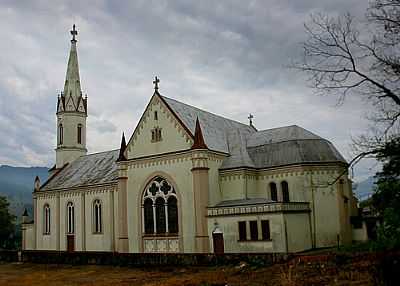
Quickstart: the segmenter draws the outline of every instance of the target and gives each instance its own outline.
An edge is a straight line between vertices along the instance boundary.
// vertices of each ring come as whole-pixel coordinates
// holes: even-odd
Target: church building
[[[56,164],[49,172],[49,178],[45,183],[35,179],[33,198],[33,222],[28,222],[26,214],[23,218],[23,250],[98,251],[128,253],[199,253],[298,252],[310,249],[352,243],[351,211],[354,199],[348,174],[348,164],[331,142],[297,125],[257,131],[249,115],[250,123],[244,124],[203,110],[162,95],[159,89],[159,78],[154,79],[154,92],[128,141],[123,134],[119,149],[87,155],[86,140],[89,102],[82,92],[78,63],[76,31],[74,24],[64,88],[57,101],[57,131]]]

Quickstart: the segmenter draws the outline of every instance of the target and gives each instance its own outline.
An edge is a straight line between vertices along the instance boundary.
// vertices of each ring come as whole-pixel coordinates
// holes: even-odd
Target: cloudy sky
[[[161,94],[245,123],[250,112],[255,115],[255,126],[260,129],[296,124],[332,141],[347,159],[351,158],[350,140],[367,129],[369,123],[365,118],[368,112],[368,105],[357,98],[349,98],[343,106],[337,107],[335,98],[315,95],[301,74],[286,67],[301,54],[300,42],[305,39],[303,23],[307,21],[310,13],[321,12],[337,15],[347,11],[362,18],[368,5],[366,0],[300,0],[228,1],[149,1],[27,1],[1,0],[0,5],[0,35],[2,42],[0,57],[0,164],[19,166],[51,166],[55,161],[56,123],[55,115],[57,96],[63,87],[70,44],[70,30],[73,22],[78,28],[78,50],[82,89],[89,97],[88,140],[89,153],[118,148],[122,130],[130,136],[153,91],[152,80],[156,74],[161,80],[160,87]],[[378,166],[373,161],[364,161],[355,168],[355,179],[359,180],[375,172]]]

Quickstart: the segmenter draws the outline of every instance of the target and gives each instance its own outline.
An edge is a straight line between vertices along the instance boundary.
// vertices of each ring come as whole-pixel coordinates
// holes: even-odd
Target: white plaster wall
[[[357,229],[353,228],[352,231],[352,235],[353,241],[362,242],[362,241],[366,241],[368,240],[368,236],[366,227],[366,223],[364,221],[362,224],[362,228]]]
[[[86,225],[86,239],[87,237],[86,250],[89,251],[114,251],[114,216],[112,213],[113,208],[111,207],[113,192],[109,190],[102,190],[100,191],[91,191],[86,193],[85,205],[86,209],[86,217],[85,221]],[[93,203],[96,198],[100,200],[102,204],[102,233],[98,234],[94,233],[93,212]]]
[[[191,174],[192,163],[190,158],[180,158],[178,159],[173,159],[167,163],[162,163],[158,164],[154,163],[143,165],[133,168],[131,165],[128,169],[128,189],[127,193],[128,225],[129,247],[129,252],[140,252],[142,240],[141,234],[142,216],[142,204],[141,199],[142,193],[145,187],[146,181],[157,175],[163,176],[168,180],[172,180],[171,184],[177,185],[176,191],[178,196],[178,213],[180,218],[179,225],[179,233],[182,239],[184,252],[194,252],[194,243],[195,227],[194,208],[192,183],[192,172]]]
[[[214,206],[219,203],[222,199],[222,189],[220,185],[220,181],[219,172],[218,170],[222,163],[222,159],[217,159],[215,160],[210,160],[208,161],[209,173],[209,206]]]
[[[284,215],[286,224],[287,234],[288,248],[288,252],[297,252],[307,250],[312,248],[310,220],[309,213],[288,213]]]
[[[37,220],[35,223],[37,227],[36,240],[37,246],[37,250],[56,250],[57,244],[57,226],[58,222],[56,221],[57,205],[57,200],[56,195],[52,194],[42,196],[38,196],[37,199],[37,213],[38,211]],[[44,214],[43,216],[44,206],[46,203],[49,204],[50,210],[50,234],[45,236],[44,232]]]
[[[79,113],[62,113],[57,116],[57,139],[56,160],[56,164],[57,168],[61,167],[67,162],[71,162],[80,156],[87,154],[85,150],[86,144],[86,115]],[[81,144],[78,144],[77,137],[77,130],[78,124],[82,124],[82,140]],[[59,143],[59,126],[61,123],[63,126],[63,143],[61,146]],[[72,149],[74,148],[83,148],[81,149]]]
[[[67,214],[68,216],[67,209],[67,205],[70,201],[74,204],[75,226],[75,234],[74,232],[75,239],[74,246],[76,251],[82,251],[82,240],[83,230],[82,232],[83,227],[81,221],[82,221],[81,212],[82,205],[81,204],[81,192],[63,192],[60,198],[60,223],[59,221],[60,227],[60,250],[67,250]]]
[[[222,199],[223,201],[228,200],[232,200],[243,199],[246,197],[245,188],[246,182],[245,178],[243,174],[233,174],[231,175],[225,175],[221,178],[220,182],[222,191]]]
[[[25,228],[24,232],[25,246],[25,250],[33,250],[35,249],[34,242],[34,234],[35,236],[34,229],[34,225],[32,224],[28,224],[30,225],[24,225],[23,227]]]
[[[128,145],[128,154],[127,152],[128,159],[145,156],[190,149],[192,145],[192,140],[187,133],[161,101],[155,99],[158,97],[153,97],[149,106],[144,113],[142,118],[138,125],[136,130]],[[157,127],[162,128],[162,140],[158,142],[152,142],[151,130]],[[158,116],[158,120],[154,120],[154,112],[157,111]]]
[[[212,233],[215,228],[215,224],[217,223],[220,230],[223,232],[225,253],[232,253],[262,252],[285,252],[285,242],[284,231],[283,214],[277,213],[272,214],[246,215],[236,216],[232,216],[210,217],[208,220],[208,229],[210,240],[210,250],[213,251]],[[238,221],[251,221],[253,220],[269,220],[270,225],[271,241],[239,241]],[[249,227],[246,235],[249,237]],[[261,228],[259,226],[259,233],[261,232]]]

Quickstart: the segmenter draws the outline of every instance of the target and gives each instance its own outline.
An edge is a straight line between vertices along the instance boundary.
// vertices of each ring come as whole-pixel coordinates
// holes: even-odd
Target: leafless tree
[[[357,158],[375,153],[387,141],[399,136],[400,104],[400,0],[376,0],[371,2],[366,14],[365,21],[358,21],[349,14],[337,17],[332,17],[322,14],[312,14],[309,23],[305,24],[307,39],[303,43],[303,58],[299,63],[295,63],[294,67],[307,73],[309,81],[318,93],[338,96],[338,105],[342,104],[347,96],[359,95],[373,106],[373,114],[369,114],[368,118],[372,120],[374,127],[362,136],[353,140],[358,151]]]

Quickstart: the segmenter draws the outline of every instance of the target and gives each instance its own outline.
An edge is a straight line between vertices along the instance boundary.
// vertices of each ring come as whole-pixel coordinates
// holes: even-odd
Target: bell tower
[[[63,167],[65,164],[73,161],[79,157],[87,153],[86,144],[86,129],[87,107],[87,96],[83,97],[82,95],[79,72],[77,49],[77,41],[76,37],[78,33],[74,23],[72,31],[70,31],[72,36],[71,42],[71,46],[68,63],[65,82],[63,92],[58,96],[57,111],[57,137],[56,160],[56,169]]]

